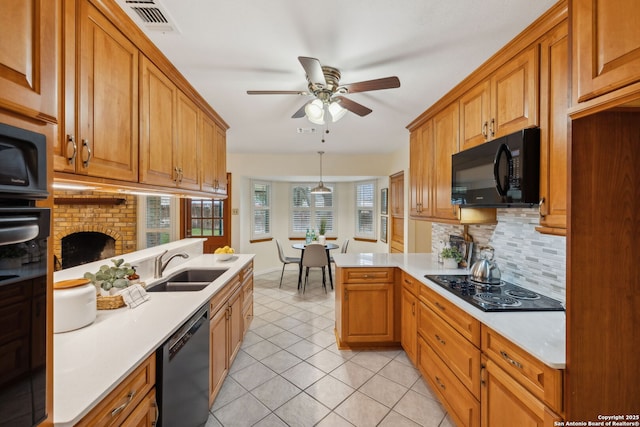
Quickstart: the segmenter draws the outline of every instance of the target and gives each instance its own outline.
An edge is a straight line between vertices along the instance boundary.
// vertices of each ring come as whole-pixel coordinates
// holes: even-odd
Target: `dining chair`
[[[349,239],[346,239],[342,244],[340,252],[344,254],[345,253],[347,253],[347,248],[349,243]],[[330,257],[330,262],[333,263],[335,263],[333,256]]]
[[[322,285],[326,294],[326,270],[325,268],[329,266],[329,262],[326,251],[325,246],[321,244],[310,244],[305,246],[305,249],[303,253],[301,262],[303,267],[305,268],[305,278],[303,286],[303,294],[305,291],[307,282],[308,282],[309,269],[313,267],[320,267],[322,270]]]
[[[282,286],[282,281],[285,268],[287,264],[297,264],[299,265],[301,261],[301,257],[293,257],[285,256],[283,249],[278,239],[275,240],[277,246],[279,258],[283,265],[281,275],[279,288]]]

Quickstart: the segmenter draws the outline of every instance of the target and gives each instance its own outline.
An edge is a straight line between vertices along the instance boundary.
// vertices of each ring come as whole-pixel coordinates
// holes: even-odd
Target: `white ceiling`
[[[179,31],[173,32],[147,31],[123,0],[116,0],[230,126],[227,136],[228,151],[238,153],[312,153],[322,150],[332,154],[349,153],[390,153],[408,143],[408,124],[554,4],[555,0],[329,0],[319,2],[292,0],[155,0]],[[305,75],[297,56],[317,57],[322,64],[338,68],[342,74],[341,83],[351,83],[390,76],[399,76],[401,88],[347,95],[351,99],[372,109],[372,113],[364,117],[349,113],[340,121],[330,126],[330,132],[321,143],[323,127],[310,123],[306,118],[292,119],[292,115],[310,98],[296,95],[247,95],[246,90],[307,90]],[[317,128],[316,134],[298,134],[297,128]]]

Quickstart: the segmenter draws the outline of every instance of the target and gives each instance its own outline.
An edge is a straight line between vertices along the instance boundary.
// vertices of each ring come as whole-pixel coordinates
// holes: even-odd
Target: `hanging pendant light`
[[[329,194],[333,191],[331,189],[325,186],[322,180],[322,156],[324,153],[324,151],[317,151],[320,156],[320,180],[318,186],[314,187],[311,191],[311,194]]]

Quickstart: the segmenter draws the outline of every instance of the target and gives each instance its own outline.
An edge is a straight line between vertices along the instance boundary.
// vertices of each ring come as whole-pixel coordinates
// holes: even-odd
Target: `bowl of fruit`
[[[214,254],[217,260],[221,261],[225,261],[230,260],[235,252],[236,251],[232,248],[228,246],[224,246],[224,247],[217,248],[214,252]]]

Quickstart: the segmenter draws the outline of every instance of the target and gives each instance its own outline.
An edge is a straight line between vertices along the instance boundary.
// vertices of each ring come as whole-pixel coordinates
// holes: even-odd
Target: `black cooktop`
[[[426,278],[434,282],[477,308],[487,312],[508,311],[564,311],[564,307],[560,301],[545,296],[513,284],[502,281],[490,284],[473,281],[468,275],[425,275]]]

